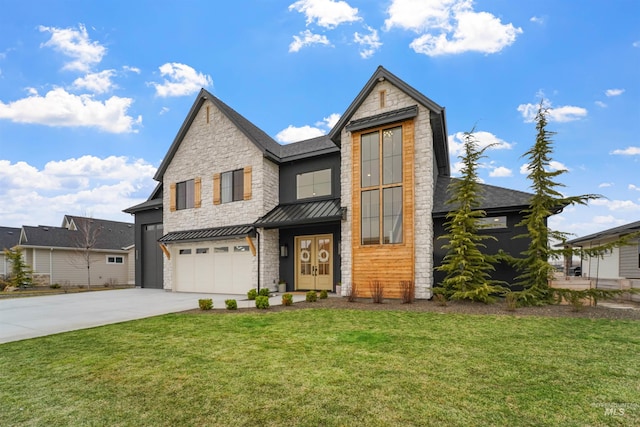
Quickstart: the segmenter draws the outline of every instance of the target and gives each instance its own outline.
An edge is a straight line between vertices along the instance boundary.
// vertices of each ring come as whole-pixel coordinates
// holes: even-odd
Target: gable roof
[[[329,137],[336,145],[340,145],[340,137],[342,129],[349,125],[353,125],[353,123],[349,123],[352,117],[380,81],[386,80],[404,92],[420,104],[431,111],[430,118],[433,135],[433,139],[434,151],[438,167],[438,175],[450,176],[450,167],[448,149],[445,113],[445,109],[437,104],[433,101],[381,66],[379,66],[376,71],[369,80],[329,133]]]
[[[322,136],[281,146],[280,159],[283,162],[301,159],[340,151],[339,147],[334,144],[327,135]]]
[[[486,184],[479,184],[481,188],[481,197],[479,209],[494,213],[499,212],[509,212],[520,211],[528,206],[533,195],[529,193]],[[437,180],[434,193],[433,212],[433,217],[444,217],[447,213],[456,207],[446,202],[450,199],[450,194],[448,188],[451,182],[459,181],[458,178],[439,176]]]
[[[582,237],[567,241],[566,244],[571,245],[575,245],[580,246],[581,243],[583,243],[610,237],[620,237],[620,236],[632,233],[640,232],[640,221],[636,221],[628,224],[608,229],[595,233]]]
[[[113,221],[82,217],[77,216],[65,215],[63,221],[63,227],[37,226],[23,226],[21,231],[19,244],[20,246],[39,247],[78,248],[78,242],[82,232],[75,229],[77,227],[81,227],[85,221],[90,221],[101,230],[98,235],[94,249],[111,250],[121,250],[133,244],[134,244],[134,229],[133,224],[124,222]]]
[[[208,100],[212,102],[245,136],[262,152],[264,156],[277,162],[279,160],[280,148],[281,146],[267,134],[245,118],[205,89],[202,88],[163,160],[154,176],[154,180],[161,181],[166,170],[172,160],[203,103]]]
[[[19,241],[21,229],[12,227],[0,227],[0,252],[5,249],[9,249],[17,245]]]

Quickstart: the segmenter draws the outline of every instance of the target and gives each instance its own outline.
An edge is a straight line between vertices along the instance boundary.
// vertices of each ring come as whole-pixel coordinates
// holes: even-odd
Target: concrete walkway
[[[246,301],[246,295],[199,294],[195,293],[178,293],[155,289],[130,288],[126,289],[31,297],[4,299],[0,300],[0,343],[15,341],[127,321],[198,308],[198,299],[211,298],[214,304],[214,309],[225,309],[225,299],[237,299],[239,309],[256,306],[254,301]],[[270,297],[270,305],[281,305],[281,294]],[[303,301],[306,295],[294,295],[294,302]]]

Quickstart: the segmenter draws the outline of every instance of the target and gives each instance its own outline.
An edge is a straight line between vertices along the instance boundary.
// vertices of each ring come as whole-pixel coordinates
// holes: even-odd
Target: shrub
[[[237,310],[237,301],[234,299],[226,299],[225,302],[227,310]]]
[[[270,291],[269,289],[265,287],[266,288],[261,288],[259,292],[257,293],[261,296],[265,296],[268,297],[270,293]]]
[[[373,280],[371,286],[371,293],[372,299],[374,303],[381,304],[383,301],[383,297],[384,291],[383,286],[381,281],[375,280]]]
[[[211,310],[213,307],[213,303],[212,299],[198,299],[199,307],[202,310]]]
[[[286,293],[282,295],[282,304],[286,306],[290,306],[293,305],[293,295],[289,293]]]
[[[355,302],[356,300],[357,291],[356,290],[356,286],[355,282],[352,282],[347,292],[347,298],[348,302]]]
[[[506,295],[505,299],[506,307],[507,311],[515,311],[517,307],[518,301],[517,295],[511,292],[510,292]]]
[[[410,304],[414,302],[415,296],[415,285],[414,281],[410,280],[408,281],[402,281],[400,282],[402,294],[402,304]]]
[[[255,289],[250,289],[247,294],[247,298],[250,300],[255,300],[258,295],[258,293],[256,289],[254,288]]]
[[[309,302],[316,302],[317,300],[317,295],[316,291],[315,291],[311,290],[313,291],[308,291],[306,294],[306,301]]]
[[[328,292],[327,290],[323,290],[320,292],[319,299],[327,299],[328,297]]]
[[[59,289],[61,288],[60,284],[56,283],[55,283],[48,286],[52,289]]]
[[[255,303],[257,308],[260,309],[265,309],[269,308],[269,298],[268,296],[260,295],[255,298]]]

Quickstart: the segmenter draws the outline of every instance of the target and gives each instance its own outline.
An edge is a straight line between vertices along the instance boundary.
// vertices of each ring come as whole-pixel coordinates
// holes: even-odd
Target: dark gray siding
[[[280,204],[293,203],[297,202],[296,195],[296,178],[298,174],[321,170],[330,168],[332,171],[332,195],[325,198],[340,198],[340,153],[338,152],[309,159],[303,159],[280,164],[280,181],[279,196]],[[301,202],[309,201],[314,199],[302,199]]]
[[[526,227],[516,227],[514,226],[522,220],[522,215],[518,213],[499,213],[494,214],[488,213],[487,216],[507,216],[507,229],[485,230],[483,234],[494,236],[498,241],[488,239],[481,242],[487,246],[483,251],[489,254],[497,254],[500,249],[515,257],[521,257],[521,253],[527,249],[529,243],[529,239],[522,238],[516,239],[512,238],[517,235],[526,234]],[[449,242],[445,239],[438,239],[437,237],[447,234],[444,226],[445,218],[440,217],[434,219],[434,255],[434,267],[440,266],[447,251],[441,247]],[[516,277],[520,274],[508,264],[501,263],[495,266],[496,270],[492,274],[492,279],[506,282],[511,286],[514,282]],[[434,285],[437,286],[441,283],[445,276],[445,272],[434,271]],[[512,285],[511,290],[517,290]]]
[[[135,286],[163,289],[163,254],[157,242],[158,238],[162,237],[162,229],[157,226],[162,225],[163,217],[163,213],[162,209],[152,209],[135,212]],[[153,231],[147,231],[147,228],[153,228]],[[146,227],[150,225],[155,227]]]

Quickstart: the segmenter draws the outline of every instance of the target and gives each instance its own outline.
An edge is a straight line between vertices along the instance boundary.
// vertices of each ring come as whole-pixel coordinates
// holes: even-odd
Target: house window
[[[325,196],[331,195],[331,168],[322,170],[305,173],[297,175],[297,198],[300,199]]]
[[[249,250],[249,246],[241,245],[237,246],[234,246],[234,252],[248,252]]]
[[[507,216],[500,216],[498,217],[491,217],[479,218],[477,223],[479,228],[484,229],[503,229],[507,228]]]
[[[107,264],[123,264],[123,260],[124,260],[122,256],[107,256]]]
[[[229,247],[215,247],[214,249],[214,253],[228,253],[229,251]]]
[[[209,248],[196,248],[196,254],[208,254],[209,252]]]
[[[360,143],[361,153],[361,244],[366,245],[403,243],[403,185],[402,140],[402,127],[395,127],[361,135]]]
[[[244,200],[244,170],[242,169],[232,171],[221,173],[221,203],[228,203],[234,201]]]
[[[192,250],[190,249],[180,249],[179,251],[179,255],[191,255]]]
[[[176,209],[179,210],[185,209],[189,209],[194,207],[194,200],[195,190],[194,179],[176,183]]]

